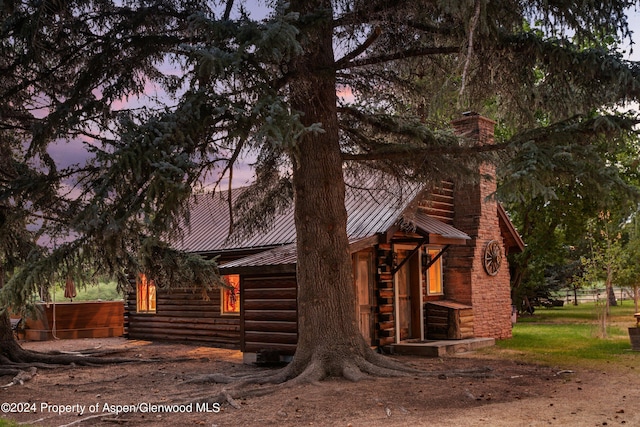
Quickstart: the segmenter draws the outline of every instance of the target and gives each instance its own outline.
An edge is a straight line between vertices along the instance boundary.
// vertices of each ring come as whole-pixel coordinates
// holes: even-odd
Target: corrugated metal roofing
[[[469,240],[470,236],[448,224],[442,222],[436,219],[431,217],[421,211],[417,212],[413,221],[416,227],[429,234],[436,234],[446,238]]]
[[[295,241],[295,228],[292,208],[276,216],[270,229],[264,233],[255,235],[242,240],[227,240],[229,225],[227,192],[197,196],[191,206],[191,226],[182,241],[182,249],[195,252],[214,252],[228,250],[272,248],[258,253],[225,263],[222,268],[259,267],[295,264],[297,260]],[[347,228],[350,244],[389,230],[401,219],[403,214],[420,193],[419,186],[405,186],[399,189],[387,184],[386,188],[377,188],[370,183],[356,187],[347,187],[345,201],[348,217]],[[434,234],[451,239],[466,240],[470,238],[467,234],[418,210],[409,220],[421,233]],[[232,200],[236,199],[243,189],[237,189],[232,191]]]
[[[207,253],[232,250],[270,248],[289,244],[295,242],[295,227],[292,207],[281,213],[276,215],[268,230],[241,239],[229,238],[228,192],[217,192],[199,195],[193,198],[190,209],[190,226],[186,228],[181,240],[172,243],[176,248],[189,252]],[[358,187],[348,186],[346,190],[345,201],[348,216],[347,225],[348,238],[352,241],[386,232],[401,218],[403,213],[421,192],[417,185],[402,185],[395,183],[386,183],[386,188],[376,187],[374,181],[363,183]],[[412,219],[413,224],[429,233],[441,235],[448,238],[469,239],[466,234],[419,211]],[[244,189],[240,188],[232,190],[232,203]]]
[[[280,265],[295,264],[297,263],[297,252],[295,243],[285,245],[281,246],[255,254],[224,263],[220,268],[255,267],[259,267]],[[363,239],[350,239],[349,244],[357,243]]]
[[[243,239],[229,239],[228,192],[217,192],[195,196],[190,206],[190,225],[185,231],[181,239],[172,243],[176,248],[189,252],[207,253],[243,249],[257,249],[284,245],[295,242],[295,229],[293,207],[277,215],[268,230]],[[389,230],[420,192],[417,185],[405,185],[386,183],[386,188],[375,187],[372,181],[363,183],[358,187],[349,186],[346,191],[345,204],[348,216],[347,231],[350,240],[356,240]],[[244,189],[240,188],[232,191],[233,202]]]
[[[229,237],[229,206],[227,191],[197,195],[193,198],[190,208],[190,222],[181,239],[172,243],[176,248],[189,252],[215,252],[234,249],[267,248],[293,242],[295,238],[295,229],[293,225],[293,213],[292,208],[281,214],[276,215],[269,229],[263,233],[259,233],[240,239]],[[232,203],[240,195],[244,188],[232,190]]]
[[[225,268],[243,267],[248,266],[257,267],[278,265],[295,264],[297,261],[297,253],[295,243],[291,243],[279,247],[225,263],[220,267]]]

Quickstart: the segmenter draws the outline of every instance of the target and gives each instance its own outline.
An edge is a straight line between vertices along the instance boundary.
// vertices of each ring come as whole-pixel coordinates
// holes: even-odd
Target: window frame
[[[425,281],[426,296],[440,296],[444,295],[444,283],[443,272],[442,255],[438,259],[429,269],[425,268],[433,257],[437,255],[443,249],[439,247],[425,245],[422,249],[421,267],[423,270],[423,277]],[[432,275],[432,269],[435,269],[434,274],[437,274],[438,287],[438,291],[432,291],[431,287]]]
[[[239,274],[230,274],[228,275],[223,275],[222,278],[228,285],[232,286],[233,290],[226,288],[221,288],[220,313],[224,316],[240,316],[240,307],[241,303],[240,294],[241,278]],[[228,300],[233,296],[237,299],[233,304],[237,304],[236,308],[232,310],[228,309],[227,307],[232,304]]]
[[[153,280],[147,280],[146,275],[142,274],[139,274],[136,280],[136,312],[142,314],[157,314],[157,286]]]

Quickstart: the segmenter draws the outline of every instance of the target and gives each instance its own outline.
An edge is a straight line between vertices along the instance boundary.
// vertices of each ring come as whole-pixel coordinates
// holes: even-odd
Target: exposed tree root
[[[14,376],[20,372],[20,369],[16,368],[3,368],[1,369],[0,370],[0,376]]]
[[[388,356],[386,356],[372,351],[365,353],[365,360],[377,366],[384,368],[390,369],[394,371],[404,372],[408,374],[419,373],[424,372],[424,371],[413,368]]]
[[[78,388],[84,386],[96,386],[105,383],[110,385],[115,382],[128,377],[128,375],[119,375],[119,376],[94,380],[87,382],[79,382],[63,383],[61,382],[56,384],[56,387],[69,387]]]
[[[37,373],[37,368],[32,367],[27,371],[21,371],[17,373],[14,377],[11,382],[0,387],[1,388],[6,388],[10,387],[14,385],[22,385],[26,382],[31,380]]]
[[[53,369],[68,368],[76,365],[62,364],[45,363],[37,362],[30,362],[32,363],[22,362],[18,363],[9,361],[10,362],[2,363],[6,366],[9,366],[13,368],[20,369],[27,369],[33,367],[40,369]]]
[[[176,397],[187,402],[203,402],[223,404],[228,404],[235,408],[239,408],[237,400],[270,394],[282,389],[307,384],[315,384],[330,376],[338,376],[350,381],[360,381],[368,378],[383,377],[399,377],[410,376],[428,378],[439,378],[462,377],[483,378],[492,377],[491,369],[487,367],[481,367],[464,370],[430,371],[419,370],[405,365],[391,358],[372,353],[372,355],[354,357],[328,361],[318,358],[311,358],[300,372],[300,364],[293,362],[283,368],[276,371],[263,371],[246,375],[232,375],[214,374],[202,376],[186,381],[187,384],[222,384],[226,387],[216,395],[206,391],[194,396],[192,391]]]
[[[94,354],[72,353],[41,353],[23,349],[16,342],[15,345],[0,346],[0,364],[7,373],[2,375],[13,375],[20,370],[27,369],[33,367],[40,369],[54,369],[71,367],[76,366],[99,366],[109,364],[136,363],[144,363],[162,361],[174,361],[193,360],[189,358],[172,359],[170,360],[160,358],[142,359],[144,358],[108,357]]]
[[[21,370],[28,369],[33,367],[41,369],[59,368],[63,366],[95,366],[109,364],[136,363],[157,361],[158,359],[150,359],[115,357],[101,357],[102,354],[106,354],[103,350],[95,349],[90,349],[84,352],[75,352],[67,353],[63,352],[51,353],[42,353],[36,352],[22,348],[15,338],[12,330],[7,312],[0,312],[0,365],[8,375],[14,375]]]
[[[124,363],[133,363],[157,361],[162,359],[148,359],[134,358],[112,357],[105,357],[63,354],[59,355],[33,352],[32,351],[22,350],[17,354],[13,354],[8,359],[7,365],[11,366],[22,367],[33,366],[45,368],[50,367],[59,367],[65,365],[88,366],[95,366],[107,364]]]
[[[126,348],[114,349],[105,349],[93,348],[95,349],[90,349],[75,351],[59,351],[55,350],[42,353],[49,355],[65,355],[85,357],[91,356],[96,357],[100,357],[122,353],[123,353],[131,349]]]
[[[103,413],[101,414],[91,415],[74,421],[70,423],[59,426],[60,427],[70,427],[74,425],[77,425],[89,420],[99,418],[103,418],[113,414],[107,413]]]
[[[204,375],[184,381],[185,384],[227,384],[232,383],[238,381],[238,379],[234,379],[233,377],[221,374],[214,374]]]

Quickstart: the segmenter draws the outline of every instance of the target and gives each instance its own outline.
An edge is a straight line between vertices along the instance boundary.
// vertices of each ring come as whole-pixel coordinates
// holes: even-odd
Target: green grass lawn
[[[591,323],[597,320],[598,316],[598,309],[593,301],[588,303],[583,303],[577,306],[570,304],[566,304],[562,307],[546,308],[541,307],[537,308],[533,316],[522,316],[518,318],[518,323],[572,323]],[[610,319],[612,323],[624,322],[634,324],[634,306],[632,301],[626,300],[618,303],[620,305],[611,307],[611,315]]]
[[[607,338],[600,338],[600,324],[598,318],[599,307],[592,303],[585,303],[578,306],[570,305],[548,309],[540,308],[531,317],[520,317],[514,326],[512,339],[499,341],[496,346],[510,356],[516,356],[519,360],[563,367],[567,369],[574,367],[598,368],[605,364],[614,368],[635,369],[640,373],[640,352],[632,352],[627,327],[635,325],[633,303],[626,301],[620,306],[611,308],[611,315],[608,321]]]
[[[123,300],[123,296],[117,291],[115,282],[103,282],[95,285],[89,285],[84,288],[77,288],[77,294],[73,301],[96,301],[100,300],[105,301]],[[55,292],[55,302],[69,302],[69,298],[64,298],[64,288],[57,288]]]

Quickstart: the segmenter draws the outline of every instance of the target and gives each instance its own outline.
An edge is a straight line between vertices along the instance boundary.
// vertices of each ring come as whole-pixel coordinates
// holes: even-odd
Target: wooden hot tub
[[[104,302],[83,302],[38,304],[37,315],[26,320],[25,329],[25,340],[42,341],[57,338],[61,339],[98,338],[122,336],[124,328],[124,301],[106,301]]]

